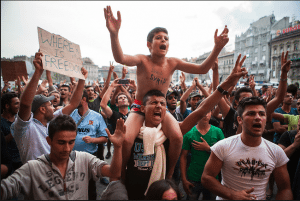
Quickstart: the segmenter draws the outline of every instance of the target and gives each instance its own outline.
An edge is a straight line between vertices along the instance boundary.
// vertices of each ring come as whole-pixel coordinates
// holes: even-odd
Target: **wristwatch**
[[[218,84],[217,89],[221,94],[226,95],[228,94],[228,91],[225,90],[220,87],[220,84],[219,86]]]

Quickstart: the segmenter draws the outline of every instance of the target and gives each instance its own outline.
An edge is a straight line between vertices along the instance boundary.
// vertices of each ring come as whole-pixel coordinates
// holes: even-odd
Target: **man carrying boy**
[[[124,54],[119,42],[118,35],[121,23],[121,16],[119,10],[117,14],[119,19],[115,19],[112,13],[110,6],[104,9],[106,25],[110,33],[112,51],[116,62],[129,66],[137,66],[137,91],[133,111],[129,116],[126,122],[130,129],[127,130],[126,137],[123,147],[123,158],[124,162],[122,168],[123,174],[129,157],[130,150],[133,145],[134,140],[137,136],[144,120],[144,117],[140,110],[141,101],[146,93],[151,90],[158,90],[165,94],[166,94],[174,71],[179,70],[190,73],[199,74],[206,74],[222,49],[226,45],[229,40],[227,36],[228,30],[226,26],[221,36],[217,36],[217,29],[215,33],[215,45],[213,50],[209,57],[200,65],[189,63],[177,58],[167,58],[166,56],[169,46],[169,39],[167,30],[164,28],[155,28],[148,34],[147,41],[147,46],[150,52],[150,55],[137,55],[133,56]],[[162,124],[162,129],[167,137],[170,141],[169,154],[171,172],[168,173],[167,178],[171,178],[177,161],[180,154],[180,149],[177,148],[182,146],[182,134],[176,120],[171,116],[173,115],[167,113]]]
[[[76,123],[69,115],[60,115],[51,121],[48,128],[48,132],[47,141],[51,148],[50,154],[45,154],[41,156],[36,160],[31,160],[26,163],[8,178],[1,181],[1,196],[2,200],[10,199],[22,192],[27,200],[57,200],[61,199],[74,200],[88,200],[88,185],[89,179],[93,178],[95,181],[104,176],[110,177],[113,176],[120,176],[121,172],[122,157],[122,145],[125,135],[126,127],[123,120],[118,120],[115,133],[112,137],[107,128],[106,131],[110,139],[114,144],[114,155],[110,165],[94,156],[85,152],[72,151],[77,133]]]

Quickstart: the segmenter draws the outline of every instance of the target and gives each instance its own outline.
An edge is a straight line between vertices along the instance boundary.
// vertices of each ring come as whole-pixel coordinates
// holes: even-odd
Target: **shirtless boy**
[[[124,179],[124,174],[126,166],[134,140],[137,136],[144,120],[144,116],[140,113],[139,108],[144,95],[149,91],[154,89],[159,90],[166,95],[174,70],[180,70],[188,73],[199,74],[206,74],[214,63],[215,60],[222,49],[226,45],[229,40],[228,35],[227,37],[228,30],[226,26],[221,35],[217,37],[217,29],[214,37],[215,45],[209,57],[201,64],[189,63],[177,58],[170,58],[166,57],[169,46],[169,39],[167,30],[164,28],[155,28],[148,34],[147,41],[147,46],[149,49],[151,55],[143,55],[139,54],[134,56],[123,54],[123,52],[119,42],[118,34],[121,24],[121,15],[119,11],[117,13],[118,19],[114,18],[110,5],[104,9],[106,25],[110,33],[112,51],[115,61],[121,64],[129,66],[137,66],[137,88],[134,112],[131,113],[126,121],[127,128],[125,140],[123,146],[123,152],[122,179]],[[164,118],[162,125],[162,129],[167,138],[170,140],[170,146],[168,151],[169,155],[169,170],[166,177],[171,178],[177,161],[180,155],[183,137],[177,121],[173,118],[171,114],[167,113]]]

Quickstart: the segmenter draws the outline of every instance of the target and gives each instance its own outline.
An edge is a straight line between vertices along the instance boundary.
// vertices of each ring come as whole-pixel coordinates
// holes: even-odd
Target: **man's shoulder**
[[[277,110],[276,108],[274,112],[281,113],[283,113],[283,111],[281,107],[278,107]]]

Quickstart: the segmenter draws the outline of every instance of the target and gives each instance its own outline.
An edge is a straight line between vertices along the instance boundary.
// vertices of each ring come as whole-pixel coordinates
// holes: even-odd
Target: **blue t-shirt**
[[[78,124],[77,131],[77,135],[75,141],[75,145],[73,150],[80,151],[88,152],[88,153],[92,154],[96,152],[98,148],[98,145],[93,143],[87,143],[82,140],[83,137],[88,136],[92,137],[93,138],[104,137],[108,137],[106,132],[105,129],[107,127],[103,118],[102,115],[92,110],[91,109],[89,113],[81,122],[79,126]],[[77,125],[77,123],[81,118],[81,117],[78,112],[78,109],[76,109],[69,115],[73,118]]]
[[[286,114],[295,115],[299,115],[297,109],[298,108],[291,108],[290,112],[288,113],[285,112],[285,110],[284,112],[280,106],[279,108],[278,108],[273,112],[275,113]],[[280,138],[280,134],[276,132],[275,131],[273,142],[276,144],[278,144],[279,138]],[[281,125],[287,125],[284,123],[279,121],[279,120],[272,118],[272,125],[275,122],[280,122]]]

